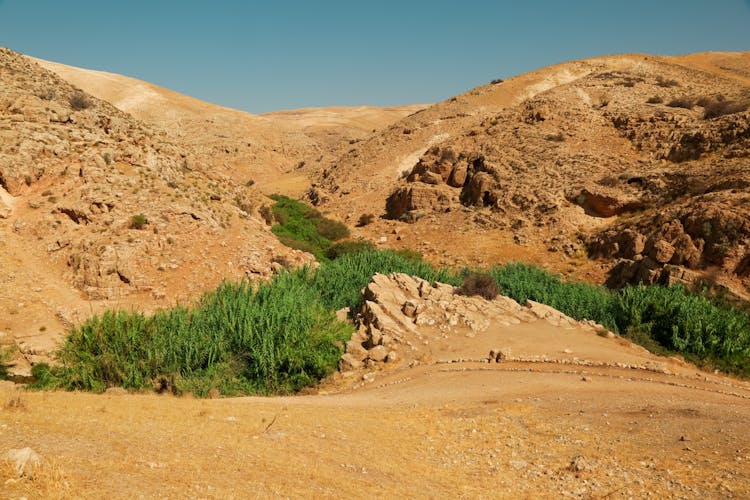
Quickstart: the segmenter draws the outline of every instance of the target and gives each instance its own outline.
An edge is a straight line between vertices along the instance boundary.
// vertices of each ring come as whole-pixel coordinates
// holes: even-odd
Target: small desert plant
[[[371,214],[362,214],[359,218],[357,225],[359,227],[363,227],[368,225],[375,221],[375,215],[370,213]]]
[[[274,221],[274,217],[272,209],[267,205],[262,205],[259,209],[259,213],[264,220],[267,225],[271,225]]]
[[[49,101],[54,100],[56,96],[56,92],[52,89],[46,89],[41,91],[36,95],[41,99]]]
[[[14,352],[14,346],[0,346],[0,380],[7,379],[8,375],[8,368],[13,358]]]
[[[69,103],[72,109],[78,111],[84,110],[92,106],[91,102],[87,95],[81,91],[77,91],[70,97]]]
[[[504,82],[505,81],[501,78],[496,78],[498,79],[494,79],[489,83],[492,85],[496,85]]]
[[[110,165],[112,162],[112,158],[110,154],[111,153],[105,152],[103,155],[103,159],[106,165]]]
[[[139,230],[144,228],[148,224],[148,220],[146,216],[142,214],[137,214],[130,217],[129,227],[132,229],[136,229]]]
[[[566,141],[564,135],[560,132],[559,132],[555,134],[545,135],[545,140],[553,142],[562,142]]]
[[[709,119],[731,114],[739,113],[748,109],[750,103],[746,102],[734,101],[724,99],[722,95],[716,98],[702,98],[696,103],[704,108],[703,119]]]
[[[695,103],[691,98],[685,97],[678,97],[680,98],[675,98],[669,101],[666,105],[669,107],[677,108],[692,109]]]
[[[656,80],[656,82],[658,86],[667,88],[670,87],[675,87],[679,86],[679,84],[676,80],[672,79],[666,79],[662,76],[658,76]]]
[[[663,103],[663,98],[659,96],[651,96],[646,102],[649,104],[659,104]]]
[[[476,273],[470,273],[464,277],[462,286],[456,290],[456,294],[467,296],[480,296],[488,300],[493,300],[499,295],[500,291],[494,278],[490,274]]]

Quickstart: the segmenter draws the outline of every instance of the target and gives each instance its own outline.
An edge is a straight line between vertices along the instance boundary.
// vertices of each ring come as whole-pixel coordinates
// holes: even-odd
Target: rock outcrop
[[[357,316],[358,330],[346,344],[345,351],[339,362],[340,371],[346,373],[366,369],[370,371],[400,366],[413,366],[427,361],[442,341],[450,342],[452,337],[472,338],[483,334],[491,328],[502,328],[542,319],[561,329],[581,328],[602,331],[604,327],[588,322],[581,323],[546,305],[530,301],[524,306],[509,298],[501,295],[490,301],[480,297],[458,295],[455,287],[440,283],[432,284],[422,279],[402,274],[383,275],[377,273],[364,290],[362,308]],[[499,346],[488,357],[488,352],[475,352],[473,357],[466,360],[485,362],[511,360],[511,349],[507,346]]]

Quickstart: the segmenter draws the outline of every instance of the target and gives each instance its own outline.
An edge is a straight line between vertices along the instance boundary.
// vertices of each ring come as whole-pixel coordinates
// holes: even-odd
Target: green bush
[[[144,228],[148,224],[148,220],[146,216],[142,214],[133,215],[130,219],[129,224],[129,228],[139,230]]]
[[[15,349],[11,346],[0,346],[0,380],[5,380],[8,376],[8,368],[11,361],[13,357]]]
[[[146,316],[140,313],[108,311],[91,319],[70,333],[60,352],[61,366],[39,368],[35,387],[98,391],[110,386],[120,386],[130,389],[170,389],[177,393],[188,391],[204,397],[213,389],[225,394],[279,394],[290,393],[313,384],[333,371],[341,354],[341,345],[352,333],[351,327],[336,320],[335,313],[321,304],[316,291],[310,288],[307,275],[300,273],[280,273],[269,284],[261,284],[255,289],[248,283],[226,283],[204,296],[194,309],[179,307]]]
[[[349,230],[343,223],[326,218],[318,211],[300,202],[281,195],[274,195],[273,198],[276,202],[272,208],[273,215],[277,223],[272,229],[282,243],[290,247],[312,253],[320,261],[326,260],[326,251],[331,247],[332,242],[349,236]]]
[[[335,241],[349,237],[350,233],[346,225],[340,222],[325,218],[318,218],[315,227],[318,234],[331,241]]]
[[[625,287],[617,296],[615,315],[620,330],[636,330],[647,333],[661,345],[670,350],[692,356],[699,360],[709,360],[723,367],[734,366],[733,371],[750,371],[750,319],[747,313],[731,307],[717,305],[714,301],[704,295],[690,294],[681,286],[664,287],[656,286]]]

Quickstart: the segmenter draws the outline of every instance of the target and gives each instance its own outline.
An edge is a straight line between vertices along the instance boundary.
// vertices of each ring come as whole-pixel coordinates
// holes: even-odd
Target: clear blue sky
[[[562,61],[612,53],[637,52],[676,54],[704,51],[750,51],[750,0],[633,0],[627,1],[585,0],[515,1],[379,0],[366,2],[330,0],[223,1],[159,0],[0,0],[0,45],[33,56],[80,67],[110,71],[146,80],[208,101],[253,112],[312,106],[371,104],[378,106],[439,101],[499,77],[506,77]]]

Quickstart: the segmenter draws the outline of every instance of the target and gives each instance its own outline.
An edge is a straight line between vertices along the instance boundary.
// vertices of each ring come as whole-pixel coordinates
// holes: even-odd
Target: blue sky
[[[704,51],[750,51],[750,0],[632,0],[625,2],[584,0],[522,1],[381,0],[366,2],[330,0],[223,1],[159,0],[0,0],[0,45],[30,55],[75,66],[114,72],[146,80],[214,103],[254,112],[316,106],[369,104],[381,106],[439,101],[499,77],[506,77],[562,61],[613,53],[638,52],[676,54]]]

